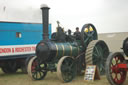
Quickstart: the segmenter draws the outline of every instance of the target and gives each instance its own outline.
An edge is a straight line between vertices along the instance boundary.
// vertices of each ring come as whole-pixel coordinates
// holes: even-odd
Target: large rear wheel
[[[104,41],[100,40],[94,40],[90,42],[86,50],[85,57],[85,61],[87,66],[88,64],[91,65],[96,65],[99,69],[99,71],[101,75],[105,74],[105,63],[107,58],[109,54],[109,50],[107,45]]]

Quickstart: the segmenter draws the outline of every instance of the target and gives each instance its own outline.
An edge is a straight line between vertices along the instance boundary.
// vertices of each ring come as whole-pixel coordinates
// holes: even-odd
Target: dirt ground
[[[72,82],[68,83],[64,83],[58,79],[57,75],[55,74],[57,73],[53,73],[49,72],[45,78],[44,80],[35,81],[31,80],[31,78],[26,74],[21,73],[20,71],[14,74],[4,74],[1,70],[0,73],[0,85],[110,85],[107,80],[106,77],[107,76],[101,76],[101,79],[100,80],[96,80],[92,82],[88,82],[84,80],[84,76],[77,76]],[[128,76],[127,79],[124,84],[124,85],[128,85]]]

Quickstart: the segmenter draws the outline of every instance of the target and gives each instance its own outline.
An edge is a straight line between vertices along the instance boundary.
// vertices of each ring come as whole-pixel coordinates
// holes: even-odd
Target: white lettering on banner
[[[31,53],[35,53],[36,44],[35,46],[35,44],[33,45],[14,45],[4,46],[0,46],[0,56],[14,55],[27,54]]]

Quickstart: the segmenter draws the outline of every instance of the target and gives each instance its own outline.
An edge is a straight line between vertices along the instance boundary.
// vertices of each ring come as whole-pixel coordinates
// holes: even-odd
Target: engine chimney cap
[[[41,6],[39,7],[44,8],[49,8],[47,4],[41,4]]]

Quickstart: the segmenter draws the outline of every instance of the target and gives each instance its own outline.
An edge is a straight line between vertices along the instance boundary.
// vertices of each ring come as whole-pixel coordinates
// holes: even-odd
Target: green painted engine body
[[[74,56],[74,57],[78,56],[81,52],[82,51],[78,45],[76,44],[78,43],[55,43],[56,49],[57,49],[56,56],[57,58],[61,58],[63,56]]]

